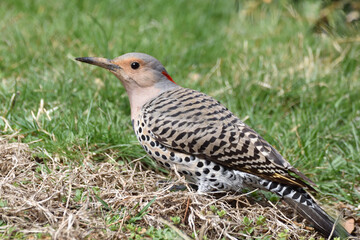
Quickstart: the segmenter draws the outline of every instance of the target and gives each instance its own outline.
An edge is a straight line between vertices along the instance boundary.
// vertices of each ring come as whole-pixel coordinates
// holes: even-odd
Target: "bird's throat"
[[[149,87],[147,88],[146,88],[127,89],[127,91],[129,98],[131,110],[131,119],[133,119],[138,116],[139,112],[140,114],[141,109],[147,102],[161,94],[161,90],[157,88],[153,87]]]

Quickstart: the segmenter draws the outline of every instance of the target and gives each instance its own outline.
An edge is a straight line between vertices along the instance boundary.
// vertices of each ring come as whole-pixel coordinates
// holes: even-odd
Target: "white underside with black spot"
[[[262,179],[254,175],[239,171],[226,168],[219,164],[180,152],[174,151],[164,146],[154,139],[151,132],[148,131],[144,123],[138,120],[133,122],[135,132],[139,141],[147,153],[161,165],[165,168],[176,171],[181,175],[185,177],[188,182],[197,186],[199,192],[233,191],[237,192],[245,188],[257,188],[273,192],[284,198],[290,198],[301,204],[308,206],[312,206],[314,202],[310,196],[303,190]]]

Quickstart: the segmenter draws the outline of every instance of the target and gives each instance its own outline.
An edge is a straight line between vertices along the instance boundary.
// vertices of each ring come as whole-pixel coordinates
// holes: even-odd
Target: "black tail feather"
[[[316,230],[326,237],[331,239],[332,238],[338,237],[342,239],[345,239],[349,237],[349,233],[338,223],[327,214],[315,201],[305,190],[299,187],[289,186],[284,185],[280,183],[273,182],[266,180],[261,180],[260,183],[261,188],[265,189],[274,193],[280,196],[303,217],[311,223]]]
[[[303,217],[311,223],[315,229],[328,238],[338,237],[341,239],[345,239],[349,237],[349,233],[338,223],[328,215],[325,211],[321,209],[321,207],[314,202],[312,206],[308,206],[300,203],[291,198],[284,197],[284,200],[298,212]]]

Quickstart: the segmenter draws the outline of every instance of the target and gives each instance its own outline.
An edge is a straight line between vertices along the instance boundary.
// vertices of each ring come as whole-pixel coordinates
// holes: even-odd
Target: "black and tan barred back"
[[[269,144],[253,130],[245,124],[225,107],[213,98],[203,93],[193,90],[180,87],[163,93],[143,106],[141,119],[142,118],[155,139],[161,143],[162,145],[177,151],[215,162],[229,168],[246,172],[271,180],[291,185],[312,188],[297,177],[295,178],[289,175],[289,171],[293,172],[304,179],[309,181],[306,177],[294,168]]]

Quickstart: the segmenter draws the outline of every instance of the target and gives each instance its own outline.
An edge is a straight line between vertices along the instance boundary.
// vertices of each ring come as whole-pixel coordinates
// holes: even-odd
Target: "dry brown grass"
[[[60,158],[52,156],[43,149],[35,150],[44,154],[44,158],[34,157],[28,146],[22,143],[10,143],[0,139],[0,200],[5,206],[0,208],[0,219],[7,224],[0,225],[0,233],[11,238],[21,233],[28,237],[34,237],[36,233],[45,233],[41,238],[66,239],[125,239],[130,238],[132,232],[126,226],[150,201],[156,197],[155,202],[147,209],[148,213],[136,222],[136,226],[143,227],[141,232],[146,238],[145,230],[152,226],[156,228],[164,228],[164,224],[180,235],[179,239],[191,239],[192,234],[197,239],[203,239],[203,235],[210,239],[237,239],[246,239],[250,237],[244,230],[247,226],[243,222],[245,216],[254,221],[249,225],[255,228],[251,236],[278,236],[280,232],[288,231],[287,237],[291,239],[308,239],[312,237],[320,237],[312,229],[305,227],[305,223],[294,217],[294,213],[288,210],[287,206],[281,203],[273,204],[265,201],[259,202],[245,195],[223,194],[210,195],[206,194],[199,194],[191,190],[173,192],[168,190],[174,185],[185,184],[184,180],[176,175],[172,175],[173,183],[157,187],[159,180],[167,180],[164,176],[153,171],[144,170],[140,160],[135,160],[128,164],[120,165],[109,156],[109,161],[97,162],[92,161],[91,157],[85,157],[81,164],[64,164]],[[175,224],[170,220],[171,215],[181,217],[182,224]],[[259,216],[264,216],[267,220],[262,224],[255,224],[256,220]],[[213,208],[226,211],[225,215],[220,217]]]

